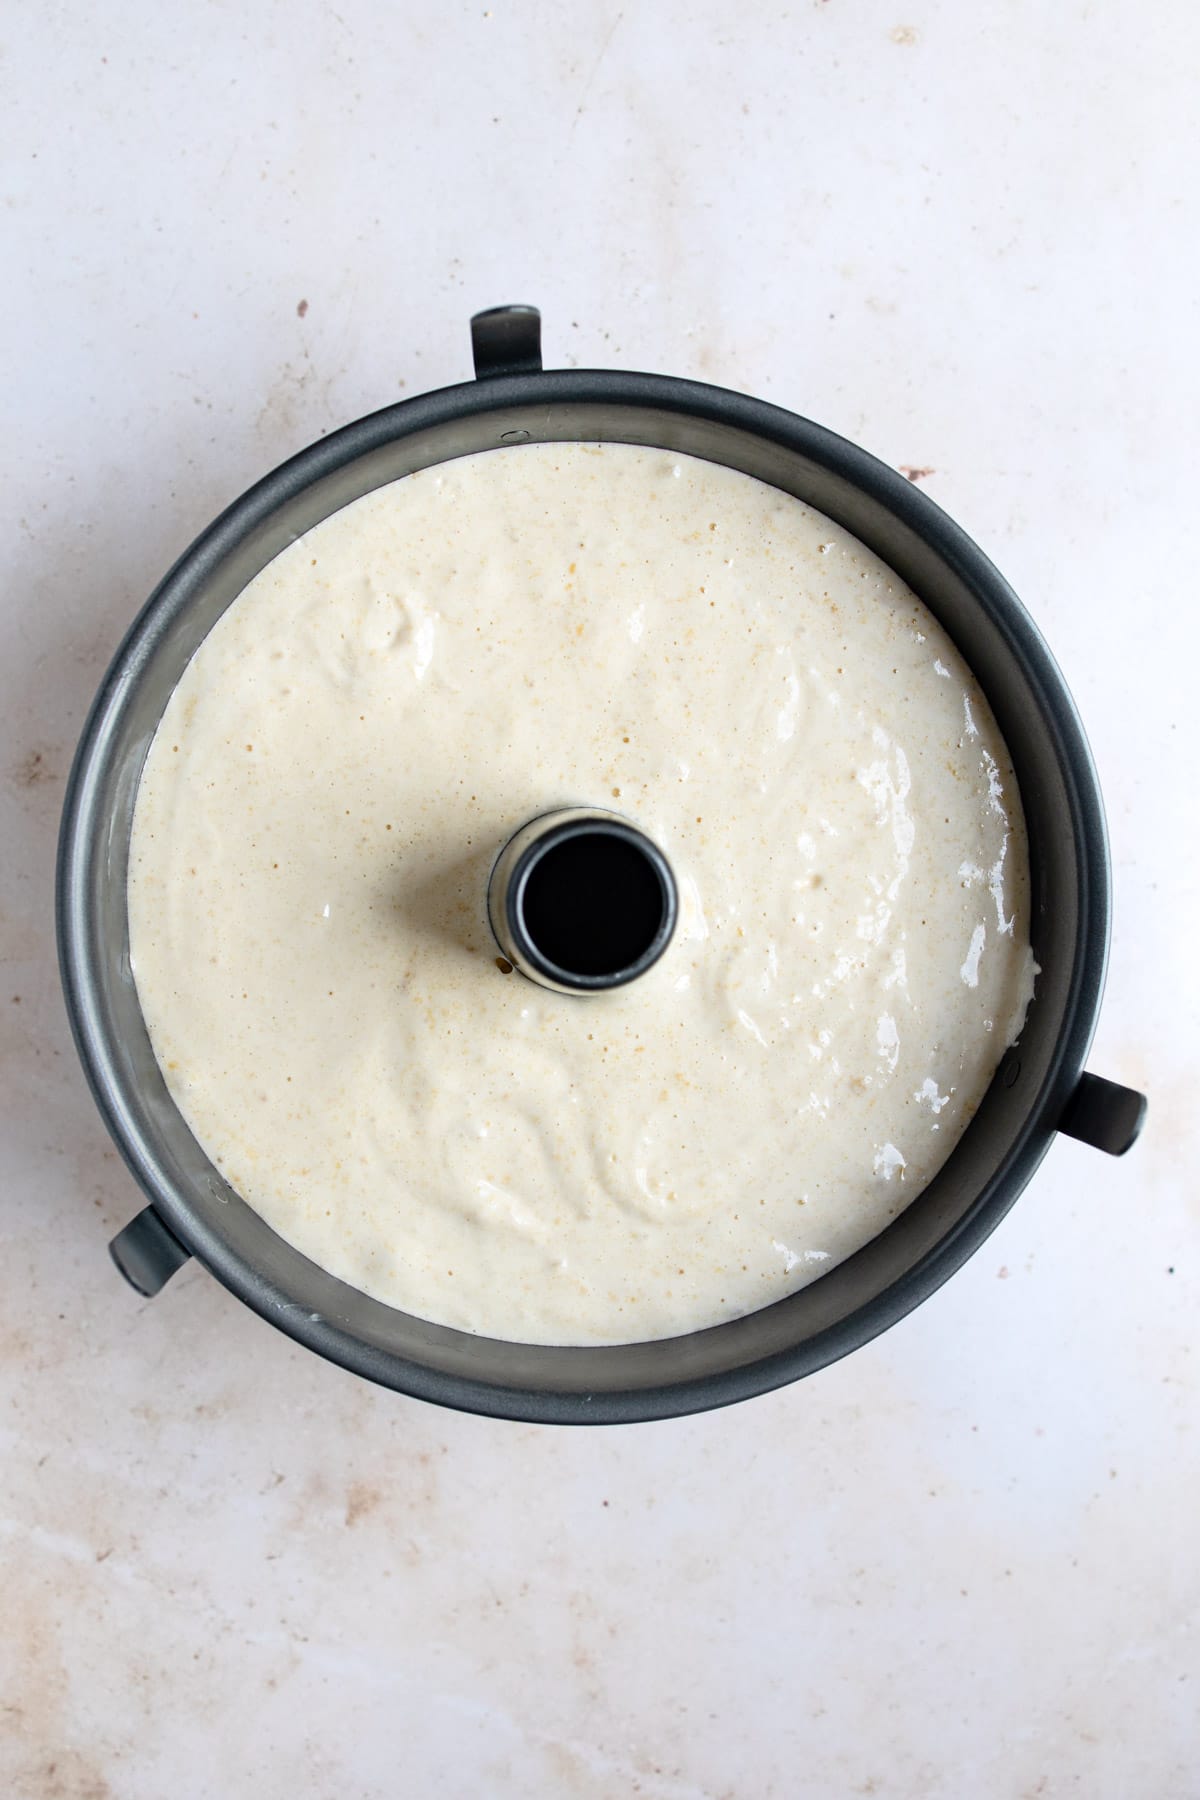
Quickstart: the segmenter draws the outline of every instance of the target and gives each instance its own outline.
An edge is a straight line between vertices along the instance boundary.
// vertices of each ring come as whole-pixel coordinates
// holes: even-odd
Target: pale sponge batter
[[[142,1007],[168,1086],[196,1136],[239,1193],[289,1242],[348,1282],[400,1308],[476,1332],[532,1342],[597,1343],[664,1337],[748,1313],[810,1281],[881,1231],[941,1166],[975,1109],[1032,996],[1025,829],[1008,755],[984,699],[946,635],[909,590],[855,539],[798,501],[726,468],[648,448],[567,444],[514,447],[444,464],[376,491],[323,522],[277,557],[228,609],[185,670],[148,755],[134,818],[129,891],[132,960]],[[578,804],[624,812],[663,848],[680,886],[680,925],[661,963],[630,986],[596,996],[558,995],[500,967],[485,915],[489,870],[509,836],[535,814]]]

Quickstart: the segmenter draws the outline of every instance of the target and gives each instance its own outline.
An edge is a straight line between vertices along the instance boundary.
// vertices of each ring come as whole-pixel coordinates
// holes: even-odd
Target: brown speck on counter
[[[892,29],[890,36],[893,43],[902,46],[912,46],[919,42],[919,33],[916,28],[910,25],[897,25]]]
[[[918,483],[922,480],[937,473],[935,469],[927,466],[899,465],[899,472],[911,483]]]
[[[353,1527],[363,1518],[375,1510],[381,1503],[383,1497],[380,1489],[360,1481],[352,1484],[347,1494],[345,1516],[344,1522],[347,1527]]]
[[[498,956],[495,960],[496,966],[502,974],[513,973],[513,965],[507,959],[502,956]]]
[[[302,319],[306,316],[309,308],[309,304],[307,299],[302,298],[298,303],[296,308],[297,316]]]
[[[19,788],[30,789],[58,779],[57,772],[49,760],[49,753],[41,749],[31,749],[17,765],[14,771],[14,781]]]

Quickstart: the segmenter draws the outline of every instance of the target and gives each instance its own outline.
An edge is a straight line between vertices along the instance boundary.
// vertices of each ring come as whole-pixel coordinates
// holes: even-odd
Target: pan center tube
[[[678,894],[672,870],[661,850],[643,831],[622,816],[600,809],[574,808],[550,812],[527,823],[509,841],[495,864],[489,885],[488,908],[493,932],[505,957],[525,976],[549,988],[580,995],[618,988],[646,973],[667,950],[678,916]]]

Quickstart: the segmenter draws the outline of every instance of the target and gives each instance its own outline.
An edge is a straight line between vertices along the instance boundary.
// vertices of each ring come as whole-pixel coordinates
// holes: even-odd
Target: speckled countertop
[[[15,1800],[444,1796],[451,1800],[792,1800],[870,1794],[893,1800],[1188,1800],[1200,1791],[1197,1484],[1197,810],[1188,754],[1200,633],[1192,591],[1197,430],[1197,20],[1192,8],[818,0],[786,5],[339,5],[37,7],[17,0],[0,64],[5,256],[0,919],[2,990],[0,1349],[0,1793]],[[989,1245],[944,1290],[886,1338],[807,1383],[725,1413],[651,1427],[569,1434],[449,1415],[361,1385],[273,1334],[192,1266],[152,1303],[138,1302],[110,1269],[104,1244],[138,1203],[87,1097],[63,1017],[51,947],[52,854],[64,773],[89,698],[124,625],[181,546],[256,475],[347,417],[468,373],[467,314],[508,298],[543,306],[547,362],[656,368],[740,387],[810,414],[907,470],[980,540],[1022,592],[1073,683],[1107,792],[1118,895],[1111,978],[1092,1067],[1151,1092],[1151,1127],[1124,1163],[1062,1141]]]

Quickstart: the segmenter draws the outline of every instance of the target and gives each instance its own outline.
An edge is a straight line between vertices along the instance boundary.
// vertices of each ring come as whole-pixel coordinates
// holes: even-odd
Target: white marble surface
[[[0,935],[2,960],[0,1793],[21,1800],[255,1796],[771,1800],[870,1794],[894,1800],[1183,1800],[1198,1793],[1196,1040],[1195,560],[1198,16],[1189,5],[847,0],[600,4],[113,4],[92,9],[16,0],[3,25],[3,499]],[[1092,1066],[1151,1092],[1150,1130],[1123,1164],[1062,1141],[997,1235],[945,1290],[886,1338],[813,1380],[729,1412],[659,1426],[568,1434],[453,1416],[361,1385],[273,1334],[192,1266],[147,1305],[118,1282],[104,1244],[138,1204],[93,1112],[67,1036],[51,950],[52,848],[64,773],[87,701],[127,620],[179,548],[252,478],[342,419],[468,372],[467,314],[508,298],[542,305],[548,361],[655,368],[728,383],[810,413],[922,477],[1016,582],[1066,668],[1089,727],[1109,801],[1118,897],[1112,975]]]

